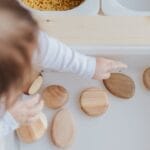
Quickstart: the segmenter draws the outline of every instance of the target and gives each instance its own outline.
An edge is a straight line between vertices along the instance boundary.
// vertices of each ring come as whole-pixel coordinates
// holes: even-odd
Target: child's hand
[[[93,78],[97,80],[101,80],[106,79],[110,77],[111,73],[119,71],[123,69],[127,68],[127,65],[117,61],[112,60],[99,57],[97,57],[96,60],[96,69],[95,74]]]
[[[41,100],[39,95],[37,95],[32,98],[28,100],[20,100],[19,102],[19,100],[8,110],[17,122],[21,124],[25,123],[29,123],[38,118],[39,114],[40,113],[42,109],[44,104],[42,100]]]

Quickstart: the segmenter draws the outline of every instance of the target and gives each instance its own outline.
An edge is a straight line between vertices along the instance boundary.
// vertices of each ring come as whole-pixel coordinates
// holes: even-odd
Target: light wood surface
[[[143,81],[145,86],[149,91],[150,89],[150,67],[148,68],[144,71],[143,77]]]
[[[20,139],[21,140],[26,143],[31,143],[41,138],[44,134],[47,128],[47,121],[46,117],[42,112],[39,117],[40,118],[35,121],[29,124],[25,124],[20,127],[16,130],[17,134]]]
[[[37,93],[40,89],[42,85],[43,81],[43,79],[42,75],[39,75],[34,81],[30,87],[28,91],[29,96],[30,95],[33,95]]]
[[[51,135],[53,143],[58,147],[63,148],[67,148],[73,141],[74,136],[75,132],[74,127],[74,122],[72,118],[71,114],[67,109],[63,109],[56,113],[56,116],[54,116],[51,129]]]
[[[58,17],[50,16],[36,16],[40,24],[41,28],[47,32],[48,32],[48,34],[61,40],[67,44],[77,44],[96,45],[100,44],[105,45],[137,45],[150,45],[150,17],[114,17],[102,16],[98,15],[100,16],[70,16],[62,17],[56,16]]]
[[[98,88],[90,88],[85,90],[81,93],[80,100],[80,104],[81,108],[87,115],[92,116],[99,116],[103,114],[107,111],[109,105],[107,93],[105,91]]]
[[[33,95],[37,93],[41,87],[43,82],[43,78],[41,73],[38,72],[40,71],[33,71],[27,81],[24,87],[23,88],[23,92],[28,95]]]
[[[133,80],[128,76],[124,74],[120,73],[113,73],[109,79],[104,80],[104,84],[107,89],[115,96],[125,99],[129,99],[133,97],[135,93],[135,84]]]
[[[59,85],[52,85],[50,86],[49,86],[45,89],[44,90],[42,96],[43,94],[43,98],[46,106],[50,108],[57,109],[65,105],[65,104],[68,100],[69,95],[66,89],[63,87]]]

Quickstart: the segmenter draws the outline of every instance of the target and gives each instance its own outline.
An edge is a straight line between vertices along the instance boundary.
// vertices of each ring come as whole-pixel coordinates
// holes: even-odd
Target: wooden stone
[[[135,90],[135,84],[133,80],[128,76],[121,73],[112,73],[110,78],[103,81],[103,82],[105,86],[108,90],[111,93],[115,96],[125,99],[128,99],[134,96]]]
[[[150,67],[148,68],[144,71],[143,77],[143,81],[145,86],[149,91],[150,89]]]
[[[71,114],[67,109],[63,109],[56,113],[56,114],[53,119],[53,120],[51,128],[51,137],[54,144],[58,147],[64,149],[62,148],[67,148],[73,141],[75,132],[74,123],[73,119],[72,118]]]
[[[37,93],[41,87],[43,82],[43,79],[42,74],[35,72],[33,72],[29,80],[23,89],[23,92],[28,95],[33,95]]]
[[[42,137],[47,129],[47,121],[46,117],[42,112],[39,117],[40,118],[35,121],[29,124],[25,124],[19,127],[16,131],[18,136],[20,140],[26,143],[31,143],[35,141],[36,141]]]
[[[80,104],[81,108],[87,115],[92,116],[99,116],[106,112],[108,108],[108,106],[109,106],[107,93],[105,91],[98,88],[91,88],[87,89],[81,93],[80,100]]]
[[[48,86],[43,92],[43,98],[45,103],[47,107],[55,109],[62,107],[68,100],[68,96],[69,98],[67,90],[63,87],[58,85],[50,85],[52,86]]]

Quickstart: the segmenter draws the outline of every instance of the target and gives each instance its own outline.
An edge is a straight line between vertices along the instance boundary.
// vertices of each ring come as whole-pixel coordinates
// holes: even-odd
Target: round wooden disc
[[[143,81],[145,86],[149,91],[150,89],[150,67],[148,68],[144,71],[143,77]]]
[[[113,95],[124,99],[128,99],[134,96],[135,90],[135,84],[133,80],[129,77],[126,75],[119,73],[112,73],[110,78],[105,80],[103,80],[103,82],[105,86]]]
[[[69,98],[67,90],[63,87],[58,85],[50,85],[52,86],[48,86],[43,92],[43,98],[45,102],[46,106],[48,106],[50,108],[56,109],[62,107],[68,100],[68,96]]]
[[[87,115],[92,116],[99,116],[106,112],[108,108],[108,106],[109,106],[107,93],[105,91],[98,88],[91,88],[87,89],[81,93],[80,100],[80,104],[81,108]]]
[[[40,118],[35,121],[29,124],[25,124],[19,127],[16,131],[18,136],[20,140],[26,143],[31,143],[41,138],[44,134],[47,128],[47,121],[46,117],[42,112],[39,117]]]
[[[51,137],[53,142],[57,147],[61,148],[65,148],[69,146],[73,141],[75,132],[74,126],[74,122],[71,115],[69,111],[65,109],[63,109],[56,113],[56,114],[53,119],[52,125],[51,128]]]

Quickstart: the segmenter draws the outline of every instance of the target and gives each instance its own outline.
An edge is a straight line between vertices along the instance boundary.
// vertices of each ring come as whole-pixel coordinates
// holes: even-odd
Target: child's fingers
[[[103,75],[102,78],[103,80],[106,79],[110,78],[111,74],[109,73],[107,73]]]
[[[108,66],[108,70],[107,71],[111,73],[113,72],[120,71],[123,69],[127,69],[125,68],[129,67],[125,64],[121,62],[117,61],[111,61]]]
[[[33,117],[41,112],[43,108],[44,104],[43,100],[42,102],[41,100],[37,105],[30,110],[29,116],[32,117]]]
[[[29,122],[29,124],[37,120],[38,118],[39,120],[39,115],[41,114],[38,114],[34,116],[29,118],[27,121],[28,124]]]
[[[33,106],[38,104],[40,100],[40,95],[38,93],[37,95],[30,99],[26,101],[25,102],[27,106],[31,108],[32,106],[33,108]]]

